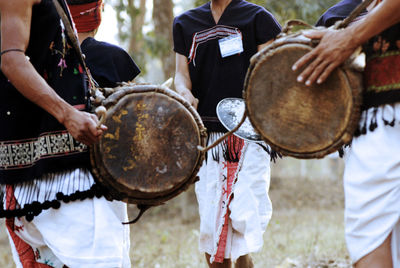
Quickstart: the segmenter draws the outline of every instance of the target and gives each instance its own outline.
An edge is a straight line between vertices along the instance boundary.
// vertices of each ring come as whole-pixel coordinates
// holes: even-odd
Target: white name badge
[[[240,35],[234,35],[219,40],[219,45],[221,54],[223,58],[236,54],[238,54],[244,51],[243,47],[242,36]]]

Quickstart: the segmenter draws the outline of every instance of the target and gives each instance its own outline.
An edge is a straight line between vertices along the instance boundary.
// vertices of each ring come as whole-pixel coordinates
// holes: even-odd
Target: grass
[[[256,268],[268,268],[317,267],[321,268],[340,267],[350,267],[344,239],[343,214],[343,199],[342,186],[339,180],[314,180],[300,179],[292,180],[275,178],[272,182],[270,194],[274,207],[274,212],[264,237],[264,246],[261,252],[252,254]],[[197,214],[197,206],[192,187],[189,191],[170,201],[165,205],[153,208],[143,216],[137,224],[131,226],[131,253],[132,267],[177,268],[207,268],[203,254],[198,252],[198,233],[199,222]],[[0,224],[0,267],[4,268],[15,267],[12,262],[7,238],[4,232],[4,220]],[[136,209],[130,208],[131,217],[135,217]]]

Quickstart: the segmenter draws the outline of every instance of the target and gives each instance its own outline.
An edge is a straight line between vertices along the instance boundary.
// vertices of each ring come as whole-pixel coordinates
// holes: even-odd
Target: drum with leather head
[[[120,87],[112,90],[111,94],[100,102],[106,109],[103,119],[104,123],[108,128],[99,143],[91,147],[91,158],[93,173],[97,181],[109,189],[112,197],[129,203],[142,205],[144,207],[159,205],[181,193],[196,180],[196,176],[204,158],[204,154],[198,150],[197,146],[205,146],[207,136],[206,130],[199,116],[192,106],[179,95],[165,86],[125,84]]]
[[[252,57],[250,66],[247,73],[244,89],[244,98],[246,102],[246,111],[253,126],[266,142],[275,150],[285,155],[303,159],[312,158],[320,158],[339,149],[351,140],[359,122],[362,97],[362,68],[358,68],[350,58],[347,63],[335,70],[323,84],[310,86],[306,86],[302,83],[297,82],[297,77],[302,71],[293,72],[291,68],[296,61],[316,46],[315,42],[305,37],[300,33],[284,35]]]

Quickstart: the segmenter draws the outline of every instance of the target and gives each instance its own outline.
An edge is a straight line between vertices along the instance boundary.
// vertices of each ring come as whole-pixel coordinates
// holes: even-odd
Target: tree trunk
[[[136,62],[142,70],[145,68],[145,56],[143,34],[142,28],[143,28],[146,10],[146,0],[139,0],[138,5],[135,0],[119,0],[113,5],[117,13],[118,29],[118,36],[122,42],[126,42],[128,49],[129,54],[133,56]]]
[[[143,49],[144,44],[143,39],[143,35],[142,28],[144,24],[146,9],[146,0],[140,0],[139,7],[137,8],[135,7],[134,0],[128,0],[128,12],[130,19],[131,39],[130,37],[128,49],[129,53],[140,53]]]
[[[175,69],[175,59],[174,54],[172,49],[173,43],[172,28],[173,18],[174,20],[173,9],[174,5],[172,0],[153,0],[153,12],[152,16],[153,18],[155,37],[156,36],[158,40],[156,40],[158,44],[159,50],[157,54],[159,54],[161,60],[164,77],[166,79],[173,77]]]

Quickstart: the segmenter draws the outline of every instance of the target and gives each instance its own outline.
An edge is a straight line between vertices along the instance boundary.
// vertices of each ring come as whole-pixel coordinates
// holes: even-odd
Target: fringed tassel
[[[219,163],[220,159],[219,153],[218,152],[221,148],[221,144],[220,144],[215,147],[211,149],[212,157],[213,160]],[[213,142],[219,138],[219,135],[216,133],[212,132],[210,133],[209,133],[206,144],[211,144],[209,143]],[[208,152],[206,154],[206,159],[205,157],[206,161],[208,158],[207,156]]]
[[[368,117],[368,113],[366,111],[364,121],[360,130],[361,135],[365,135],[367,132]]]
[[[384,111],[382,111],[382,117],[381,117],[385,125],[385,126],[389,126],[394,127],[396,119],[395,116],[395,112],[393,112],[393,117],[391,121],[386,120],[384,117]],[[393,111],[395,111],[395,107],[396,106],[392,105],[393,109]]]
[[[369,129],[370,131],[374,131],[378,126],[377,121],[377,116],[378,108],[374,108],[372,113],[372,117],[370,122]]]
[[[259,142],[255,143],[260,146],[262,149],[268,153],[270,157],[270,161],[276,163],[276,161],[278,158],[282,158],[282,155],[278,152],[272,149],[268,146],[267,146],[262,143],[257,143]]]
[[[338,151],[339,157],[342,158],[344,157],[344,148],[340,148]]]
[[[223,143],[223,150],[224,160],[234,163],[239,162],[241,150],[244,144],[244,140],[237,137],[233,135],[230,135]]]
[[[363,115],[365,115],[363,118],[359,128],[357,128],[354,134],[354,137],[358,137],[367,133],[367,131],[374,131],[378,126],[378,112],[381,112],[381,119],[384,125],[387,126],[394,127],[396,122],[395,111],[395,105],[391,103],[392,111],[393,111],[391,120],[390,118],[389,120],[385,115],[385,111],[388,107],[379,107],[371,108],[372,110],[373,108],[372,113],[368,110],[363,111]],[[371,118],[369,118],[369,114],[371,114]]]
[[[233,135],[231,135],[225,140],[210,150],[212,155],[212,159],[217,162],[219,163],[221,159],[220,158],[220,153],[222,150],[222,156],[224,160],[225,161],[234,162],[238,162],[241,149],[242,148],[244,144],[243,140]],[[211,132],[208,136],[207,144],[213,142],[219,138],[223,135],[223,133],[215,132]],[[207,160],[207,156],[206,154],[206,158]]]

